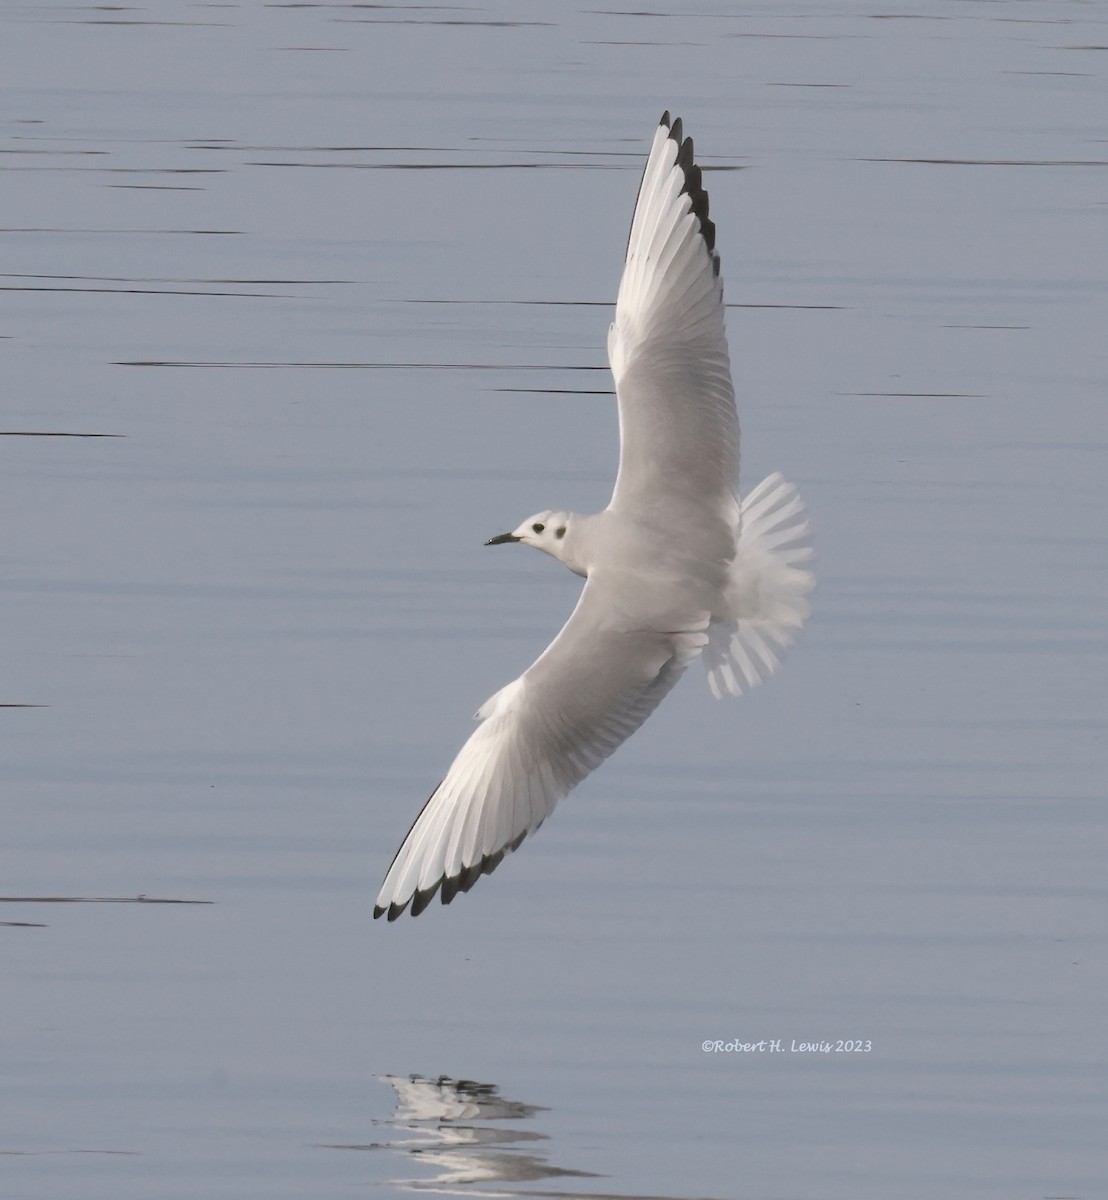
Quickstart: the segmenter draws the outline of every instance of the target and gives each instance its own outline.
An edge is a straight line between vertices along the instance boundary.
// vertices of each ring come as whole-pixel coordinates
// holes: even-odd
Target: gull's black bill
[[[506,533],[494,537],[488,540],[485,544],[487,546],[519,542],[522,539],[511,533]]]

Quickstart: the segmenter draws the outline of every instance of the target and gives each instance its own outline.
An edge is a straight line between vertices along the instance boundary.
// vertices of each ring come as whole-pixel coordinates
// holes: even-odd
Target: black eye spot
[[[541,523],[534,523],[532,526],[532,530],[537,534],[541,534],[544,530],[545,526]]]
[[[555,533],[556,538],[560,539],[564,537],[566,532],[566,526],[560,526]]]

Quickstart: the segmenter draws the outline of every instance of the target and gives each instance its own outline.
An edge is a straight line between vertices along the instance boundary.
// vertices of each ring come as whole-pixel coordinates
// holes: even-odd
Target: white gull
[[[439,892],[444,905],[469,888],[540,826],[556,805],[644,722],[696,657],[702,657],[714,695],[738,695],[774,673],[810,611],[805,597],[813,585],[805,510],[794,488],[775,473],[738,498],[739,427],[731,378],[715,232],[691,140],[666,112],[655,134],[636,202],[608,350],[617,390],[620,436],[619,470],[610,504],[596,515],[544,510],[487,544],[521,543],[541,549],[587,580],[568,622],[533,665],[487,701],[476,714],[481,722],[413,823],[385,877],[373,914],[394,920],[408,908],[418,916]]]

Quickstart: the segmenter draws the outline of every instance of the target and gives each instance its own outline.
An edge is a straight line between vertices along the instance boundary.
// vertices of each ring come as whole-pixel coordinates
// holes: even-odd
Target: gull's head
[[[533,546],[568,564],[566,554],[566,541],[572,534],[574,514],[562,511],[546,510],[529,517],[511,532],[492,537],[485,545],[497,545],[511,543],[520,543]]]

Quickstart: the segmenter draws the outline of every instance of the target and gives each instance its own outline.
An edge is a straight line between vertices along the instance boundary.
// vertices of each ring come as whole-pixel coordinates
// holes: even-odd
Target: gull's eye
[[[563,525],[558,528],[555,532],[556,538],[560,539],[564,537],[566,532],[566,527]]]
[[[537,534],[541,534],[544,530],[545,526],[541,523],[534,523],[532,526],[532,530]]]

